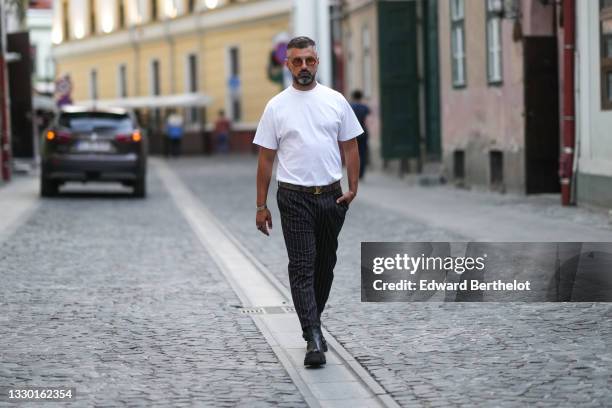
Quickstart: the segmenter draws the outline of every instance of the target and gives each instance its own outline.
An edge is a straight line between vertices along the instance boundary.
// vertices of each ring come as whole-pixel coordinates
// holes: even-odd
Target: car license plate
[[[77,146],[77,151],[84,152],[111,152],[111,144],[106,141],[80,141]]]

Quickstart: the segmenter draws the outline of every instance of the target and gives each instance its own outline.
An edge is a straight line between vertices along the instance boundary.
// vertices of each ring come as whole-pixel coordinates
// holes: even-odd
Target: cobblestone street
[[[239,301],[163,190],[155,172],[151,171],[149,182],[151,193],[147,201],[136,200],[116,194],[74,193],[42,202],[38,211],[0,247],[0,264],[2,268],[0,343],[0,385],[69,385],[77,388],[77,406],[160,406],[183,405],[237,406],[306,406],[300,394],[249,316],[237,313]]]
[[[146,200],[130,199],[121,188],[102,185],[102,194],[77,185],[55,199],[39,200],[37,207],[6,234],[0,231],[0,385],[73,386],[77,388],[76,406],[304,406],[309,404],[251,316],[239,313],[240,300],[190,226],[161,181],[154,161],[149,170],[149,195]],[[612,399],[612,305],[604,303],[362,303],[360,299],[360,243],[366,241],[468,241],[485,237],[495,240],[568,240],[612,241],[612,230],[604,214],[573,208],[563,208],[546,197],[529,198],[458,190],[448,187],[416,187],[380,174],[368,175],[350,209],[341,235],[334,283],[323,321],[326,329],[400,406],[609,406]],[[287,259],[273,187],[268,200],[275,224],[269,239],[256,230],[254,223],[256,158],[246,157],[174,159],[166,163],[202,204],[272,275],[288,288]],[[438,213],[452,203],[458,215]]]
[[[474,238],[421,222],[397,211],[382,210],[371,197],[372,181],[366,180],[360,188],[358,199],[352,204],[342,232],[334,283],[323,321],[327,328],[380,383],[403,406],[434,406],[486,404],[517,406],[538,402],[543,406],[607,405],[612,398],[610,389],[612,361],[612,307],[608,304],[445,304],[401,303],[369,304],[360,302],[360,241],[422,241],[469,240]],[[277,277],[288,285],[286,274],[286,256],[275,199],[275,188],[270,192],[268,202],[272,208],[274,227],[269,239],[254,228],[252,205],[255,195],[255,161],[249,160],[198,162],[197,171],[193,161],[176,162],[173,167],[206,205]],[[528,200],[485,193],[473,193],[485,201],[471,210],[475,214],[492,204],[504,204],[501,211],[511,214],[514,207],[545,222],[567,217],[566,211]],[[612,229],[603,224],[607,219],[602,215],[574,209],[572,216],[589,225],[593,235],[600,233],[612,240]],[[414,193],[422,190],[384,179],[386,186],[376,191],[379,201],[389,207],[385,199],[397,188],[406,188],[405,202],[419,201]],[[450,202],[457,195],[456,208],[461,211],[461,197],[471,193],[445,188],[435,189]],[[586,239],[568,230],[565,239]],[[538,230],[536,225],[522,225],[523,229]],[[372,175],[377,183],[381,175]]]

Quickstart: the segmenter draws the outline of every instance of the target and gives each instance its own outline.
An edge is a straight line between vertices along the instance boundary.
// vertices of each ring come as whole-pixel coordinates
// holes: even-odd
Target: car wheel
[[[40,194],[43,197],[50,197],[54,196],[58,194],[59,187],[59,183],[57,181],[53,180],[46,179],[45,177],[41,177]]]
[[[146,177],[143,175],[136,180],[134,181],[133,188],[133,196],[138,198],[142,198],[146,197]]]

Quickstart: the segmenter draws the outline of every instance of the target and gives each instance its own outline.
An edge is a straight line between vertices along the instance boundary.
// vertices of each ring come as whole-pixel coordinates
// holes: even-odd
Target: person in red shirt
[[[214,137],[216,145],[216,152],[225,153],[229,153],[229,139],[231,123],[225,116],[224,110],[219,110],[217,119],[215,123],[214,130]]]

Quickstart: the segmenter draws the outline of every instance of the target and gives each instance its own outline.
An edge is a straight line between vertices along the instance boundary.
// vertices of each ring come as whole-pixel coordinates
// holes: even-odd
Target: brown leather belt
[[[339,190],[341,190],[341,184],[339,180],[329,185],[325,186],[301,186],[279,181],[278,184],[279,188],[284,188],[290,190],[305,192],[310,193],[317,195],[328,192]]]

